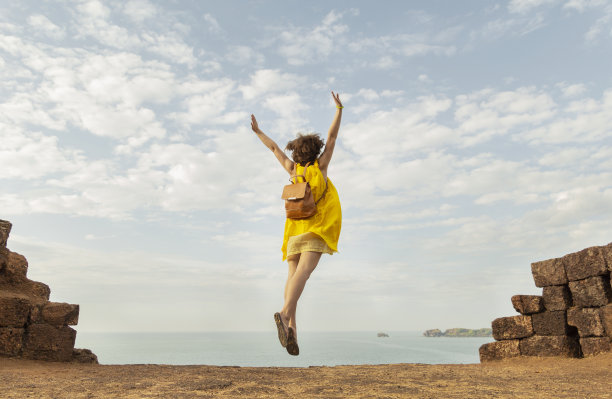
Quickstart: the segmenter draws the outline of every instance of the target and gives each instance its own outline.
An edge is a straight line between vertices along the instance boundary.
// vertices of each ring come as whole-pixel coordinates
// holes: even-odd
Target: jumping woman
[[[323,253],[332,254],[336,251],[341,228],[341,207],[337,191],[327,174],[340,126],[343,107],[338,94],[332,91],[332,96],[336,106],[336,112],[328,133],[327,142],[323,142],[318,134],[298,134],[297,138],[289,142],[285,149],[291,152],[291,160],[276,143],[260,130],[255,117],[251,114],[251,127],[263,144],[270,149],[290,176],[304,176],[310,185],[317,209],[316,214],[306,219],[286,219],[282,249],[283,257],[288,263],[288,276],[284,292],[284,306],[274,316],[281,345],[292,355],[299,355],[296,315],[297,304],[307,281],[318,264]]]

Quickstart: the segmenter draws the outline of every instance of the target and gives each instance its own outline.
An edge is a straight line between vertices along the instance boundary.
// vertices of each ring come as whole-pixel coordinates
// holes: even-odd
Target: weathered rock
[[[580,354],[580,349],[579,344],[576,338],[563,335],[559,336],[545,336],[535,335],[524,339],[521,339],[519,344],[521,355],[526,356],[530,356],[549,357],[553,356],[570,357],[578,357]]]
[[[28,322],[31,324],[34,323],[43,323],[44,321],[42,315],[42,307],[43,305],[38,304],[34,304],[31,308]]]
[[[580,344],[583,356],[587,357],[610,351],[610,340],[606,337],[588,337],[584,338],[580,338]]]
[[[26,297],[33,303],[43,304],[49,301],[50,289],[46,284],[26,279],[22,281],[14,282],[0,281],[0,293],[7,295],[11,295]]]
[[[566,335],[568,332],[568,328],[565,311],[547,311],[532,315],[532,322],[534,331],[537,335],[550,336]]]
[[[0,356],[18,356],[22,348],[25,329],[21,328],[5,327],[0,327]]]
[[[605,260],[600,247],[590,247],[575,253],[565,255],[562,259],[568,280],[572,281],[581,280],[586,278],[598,276],[606,274],[608,271]]]
[[[495,340],[507,340],[528,337],[534,334],[532,323],[531,316],[521,315],[522,316],[504,317],[495,319],[492,323],[493,336]]]
[[[529,295],[514,295],[511,299],[514,309],[518,312],[523,315],[527,315],[540,312],[544,310],[544,306],[543,301],[541,296]]]
[[[42,307],[42,319],[49,324],[57,326],[70,325],[78,325],[79,305],[64,303],[49,302]]]
[[[77,363],[98,364],[98,359],[96,355],[92,351],[88,349],[74,349],[71,361]]]
[[[5,248],[12,226],[13,225],[9,222],[4,220],[0,220],[0,248]]]
[[[567,312],[567,321],[568,325],[576,327],[580,337],[601,337],[605,335],[604,327],[600,317],[600,312],[598,308],[570,308]]]
[[[599,307],[608,304],[612,298],[612,294],[609,279],[601,276],[597,276],[581,280],[569,282],[569,286],[572,296],[574,306],[581,307]]]
[[[76,335],[76,331],[67,326],[57,327],[46,324],[32,324],[27,327],[25,334],[24,344],[22,353],[23,357],[31,359],[54,361],[70,361],[72,357]]]
[[[568,283],[568,280],[562,260],[558,258],[546,260],[545,261],[535,262],[531,264],[532,274],[537,287],[541,287],[553,285],[560,285]]]
[[[543,295],[542,295],[544,306],[547,310],[551,311],[566,310],[572,306],[572,299],[570,291],[568,285],[554,285],[550,286],[543,287]]]
[[[87,349],[74,350],[76,331],[67,326],[78,324],[79,305],[49,302],[50,290],[48,286],[40,282],[32,281],[27,278],[28,263],[25,257],[6,248],[6,243],[12,225],[8,222],[0,220],[0,356],[14,356],[32,359],[59,361],[73,361],[91,363],[97,363],[97,357]]]
[[[606,263],[607,267],[609,271],[612,271],[612,243],[609,243],[608,245],[600,247],[602,255]]]
[[[603,307],[599,308],[600,316],[601,321],[604,328],[605,333],[612,341],[612,304],[610,304]]]
[[[15,297],[0,297],[0,327],[12,327],[23,328],[27,323],[30,311],[31,303],[26,299]]]
[[[489,361],[500,360],[508,358],[520,356],[519,342],[518,338],[513,340],[506,340],[488,343],[483,345],[479,348],[479,354],[481,362]]]
[[[26,259],[23,255],[10,251],[6,251],[8,252],[7,261],[8,259],[7,265],[5,269],[5,273],[7,277],[17,280],[22,280],[26,279],[28,267],[28,263]]]
[[[33,281],[28,280],[27,284],[23,285],[25,289],[32,298],[32,300],[38,300],[44,302],[48,301],[50,296],[50,290],[49,286],[41,282]]]

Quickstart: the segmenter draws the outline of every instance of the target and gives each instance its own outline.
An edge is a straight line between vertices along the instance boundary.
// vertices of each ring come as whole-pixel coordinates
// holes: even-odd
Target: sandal
[[[276,323],[278,333],[278,337],[280,342],[283,347],[287,347],[288,336],[286,328],[279,313],[278,312],[274,314],[274,319]]]
[[[295,335],[292,327],[289,327],[288,330],[287,337],[287,341],[286,348],[288,353],[294,356],[298,356],[299,354],[299,349]]]

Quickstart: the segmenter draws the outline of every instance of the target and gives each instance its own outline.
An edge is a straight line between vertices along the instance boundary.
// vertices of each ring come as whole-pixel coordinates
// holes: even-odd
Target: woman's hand
[[[331,93],[334,100],[337,108],[340,109],[344,108],[343,107],[341,102],[339,98],[339,94],[332,91]]]
[[[261,132],[258,126],[258,124],[254,115],[252,113],[251,118],[251,126],[252,130],[256,133],[260,133]]]

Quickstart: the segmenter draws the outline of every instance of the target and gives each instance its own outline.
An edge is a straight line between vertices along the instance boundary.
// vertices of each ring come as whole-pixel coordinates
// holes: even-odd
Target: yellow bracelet
[[[338,107],[339,106],[335,107],[338,109],[342,109],[345,107],[342,106]]]

